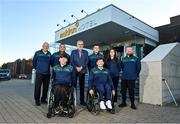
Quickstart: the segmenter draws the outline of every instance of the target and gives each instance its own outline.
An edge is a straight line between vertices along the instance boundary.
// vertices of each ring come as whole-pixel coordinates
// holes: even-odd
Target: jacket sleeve
[[[54,68],[52,68],[52,72],[51,79],[51,83],[53,84],[55,77],[55,73]]]
[[[76,81],[77,83],[76,78],[76,73],[74,67],[73,70],[71,74],[72,82],[72,86],[76,88],[77,84]]]
[[[89,52],[85,51],[85,55],[86,53],[85,57],[85,61],[82,66],[84,68],[86,68],[88,64],[89,56],[88,58],[88,53]]]
[[[119,65],[117,65],[118,67],[119,73],[121,70],[121,61],[119,60],[117,64]]]
[[[74,57],[74,51],[72,51],[70,57],[70,63],[75,69]]]
[[[87,63],[89,72],[91,71],[90,68],[91,70],[90,65],[91,67],[90,63],[91,61],[90,60],[90,56],[88,56],[88,65]]]
[[[92,71],[92,69],[89,74],[88,87],[90,89],[94,88],[93,87],[94,81],[94,75]]]
[[[114,87],[112,79],[109,73],[108,74],[108,82],[110,85],[112,89],[113,91],[114,89]]]
[[[33,61],[33,68],[36,69],[37,61],[37,52],[35,52],[33,59],[32,63]]]

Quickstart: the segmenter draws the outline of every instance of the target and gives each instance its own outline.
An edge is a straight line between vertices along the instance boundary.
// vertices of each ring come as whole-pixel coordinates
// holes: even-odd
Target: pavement
[[[30,80],[25,80],[11,79],[13,80],[5,81],[0,81],[0,123],[180,123],[180,106],[176,107],[174,104],[170,104],[165,106],[158,106],[146,104],[139,103],[136,99],[137,110],[133,110],[130,108],[130,104],[128,104],[128,106],[124,108],[120,108],[117,106],[120,102],[119,100],[115,107],[116,111],[116,113],[115,114],[111,114],[105,111],[99,113],[101,114],[97,115],[94,115],[91,113],[84,107],[77,104],[75,116],[72,118],[64,117],[60,117],[56,116],[49,119],[46,117],[47,111],[47,105],[35,106],[34,99],[33,100],[34,86]]]

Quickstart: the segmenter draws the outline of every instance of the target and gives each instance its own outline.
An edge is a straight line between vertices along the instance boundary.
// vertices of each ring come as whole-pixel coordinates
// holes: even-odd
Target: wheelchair
[[[66,97],[62,99],[61,98],[59,95],[59,99],[58,101],[54,100],[57,99],[54,97],[58,95],[56,94],[55,93],[55,87],[50,88],[50,91],[48,97],[48,109],[47,118],[50,118],[55,116],[56,115],[64,117],[68,117],[70,118],[74,117],[75,111],[75,95],[76,95],[74,91],[75,91],[73,87],[71,86],[63,86],[63,88],[65,88],[63,92],[67,92],[65,94]],[[58,86],[58,87],[62,87],[60,86],[62,85]]]
[[[88,90],[86,98],[86,106],[89,112],[90,112],[95,115],[98,115],[101,111],[99,103],[100,103],[99,99],[99,95],[97,89],[95,88],[93,88],[93,92],[94,92],[92,96],[89,92],[89,90]],[[114,98],[114,97],[112,94],[111,97],[112,109],[108,109],[106,105],[107,110],[106,108],[106,110],[112,114],[115,114]]]

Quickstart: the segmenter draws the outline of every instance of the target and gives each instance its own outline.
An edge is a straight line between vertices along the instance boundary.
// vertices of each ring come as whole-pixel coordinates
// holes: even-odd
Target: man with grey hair
[[[35,87],[34,94],[35,104],[38,106],[40,106],[40,103],[45,104],[47,104],[47,100],[46,102],[48,89],[49,84],[50,74],[50,61],[51,53],[47,50],[49,49],[49,45],[48,42],[44,42],[42,46],[42,49],[36,52],[35,53],[34,57],[33,58],[33,68],[36,69],[36,74]],[[43,88],[42,97],[41,94],[41,87],[43,83]],[[41,103],[40,100],[40,95],[41,97]]]
[[[87,104],[84,101],[84,93],[85,77],[85,73],[87,72],[88,56],[88,52],[82,48],[84,48],[84,42],[82,40],[78,40],[77,43],[77,49],[72,51],[71,53],[70,60],[71,64],[75,70],[76,74],[76,82],[78,77],[79,81],[80,91],[80,104],[84,106]]]

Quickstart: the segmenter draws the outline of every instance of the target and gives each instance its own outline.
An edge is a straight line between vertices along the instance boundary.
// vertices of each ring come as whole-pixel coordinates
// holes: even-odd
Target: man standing
[[[40,106],[40,100],[41,88],[42,83],[43,85],[43,90],[42,94],[41,101],[42,104],[46,104],[48,102],[46,101],[48,89],[50,76],[50,60],[51,54],[48,50],[49,48],[49,44],[46,42],[44,42],[42,46],[42,49],[36,52],[35,53],[34,57],[33,58],[33,68],[36,69],[36,73],[35,88],[34,92],[35,104],[38,106]]]
[[[70,59],[69,55],[65,52],[66,49],[65,44],[60,44],[59,47],[59,51],[54,53],[53,54],[51,57],[51,65],[52,67],[56,65],[59,65],[59,59],[60,55],[66,55],[68,60],[67,63],[68,65],[70,63]]]
[[[77,43],[77,49],[72,51],[71,54],[70,60],[71,64],[74,68],[76,72],[76,82],[78,77],[79,81],[80,91],[80,104],[84,106],[86,105],[84,101],[84,92],[85,78],[85,74],[87,71],[88,58],[88,52],[82,48],[84,48],[84,42],[82,40],[78,40]]]
[[[132,47],[127,47],[126,52],[127,55],[122,59],[122,62],[121,67],[123,72],[122,75],[121,89],[122,97],[122,103],[118,106],[120,107],[124,107],[128,106],[126,104],[126,93],[128,88],[129,94],[129,95],[131,103],[131,107],[132,109],[136,109],[136,107],[134,103],[135,97],[134,99],[135,95],[134,91],[135,87],[135,81],[139,75],[141,68],[140,62],[139,58],[133,55],[133,51]]]
[[[100,50],[98,45],[94,45],[93,49],[93,53],[89,56],[89,60],[88,64],[89,72],[92,68],[97,67],[96,63],[98,59],[99,58],[103,58],[104,59],[103,53],[102,55],[100,52]]]

